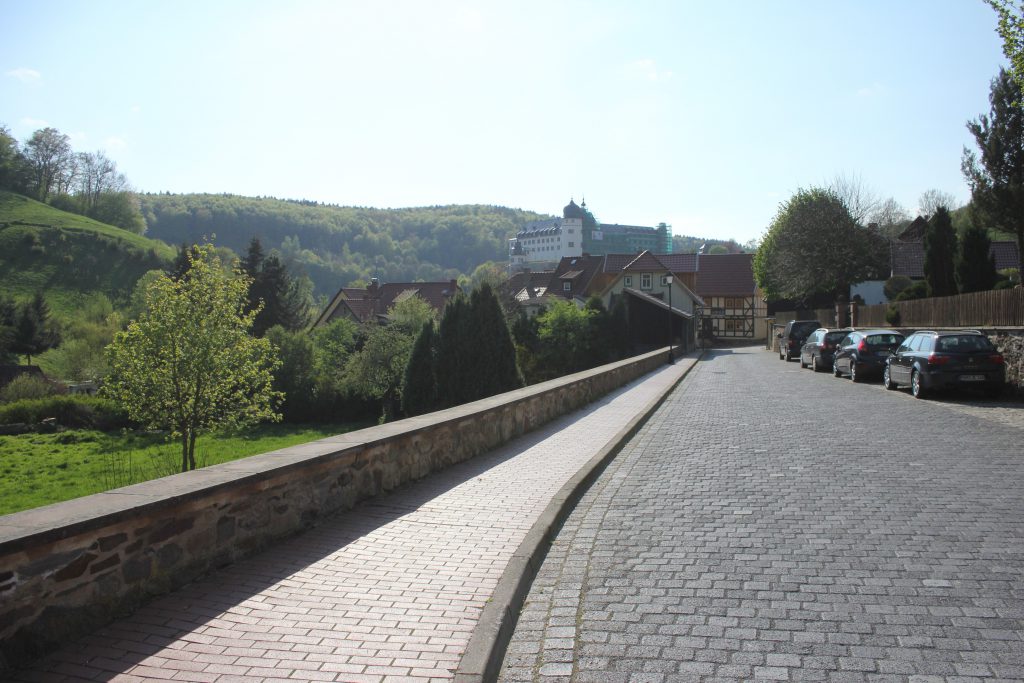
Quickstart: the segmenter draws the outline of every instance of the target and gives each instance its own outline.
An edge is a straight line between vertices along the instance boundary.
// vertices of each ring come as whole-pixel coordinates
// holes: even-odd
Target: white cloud
[[[859,88],[856,92],[857,97],[862,98],[866,98],[875,97],[880,95],[886,90],[882,84],[876,82],[870,85]]]
[[[657,63],[652,59],[638,59],[624,66],[621,70],[627,77],[635,79],[656,82],[661,82],[670,80],[673,76],[673,72],[666,69],[659,69]]]
[[[41,73],[34,69],[26,67],[21,67],[6,72],[7,76],[14,78],[24,83],[33,83],[41,79]]]
[[[128,145],[124,139],[116,136],[112,136],[105,139],[103,144],[105,151],[113,151],[126,149]]]
[[[23,117],[20,122],[24,125],[36,129],[49,127],[49,122],[45,120],[28,117]]]

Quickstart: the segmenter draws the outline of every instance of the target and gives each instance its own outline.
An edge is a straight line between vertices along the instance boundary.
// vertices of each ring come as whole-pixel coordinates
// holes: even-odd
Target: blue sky
[[[991,9],[980,0],[797,0],[557,2],[344,1],[72,2],[0,0],[0,119],[20,141],[47,124],[69,134],[77,151],[106,150],[139,191],[205,192],[302,198],[346,205],[396,207],[459,203],[497,204],[553,214],[582,195],[600,221],[651,225],[666,220],[676,233],[743,241],[762,235],[781,203],[800,187],[827,184],[839,174],[856,178],[882,198],[893,197],[912,213],[923,190],[939,189],[966,203],[969,193],[960,172],[961,149],[972,142],[964,123],[988,111],[988,84],[1005,62]]]

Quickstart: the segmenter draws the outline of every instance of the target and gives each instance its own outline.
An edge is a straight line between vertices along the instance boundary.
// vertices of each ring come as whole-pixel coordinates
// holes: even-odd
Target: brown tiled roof
[[[649,272],[656,272],[668,270],[666,266],[660,261],[658,257],[648,251],[644,251],[638,255],[621,270],[625,271],[636,272],[638,271]]]
[[[697,275],[697,292],[701,297],[716,296],[751,296],[755,294],[756,288],[752,270],[753,254],[704,254],[699,257],[699,269]]]
[[[1018,246],[1016,242],[1012,241],[998,241],[992,242],[990,252],[995,258],[996,269],[1000,270],[1008,268],[1019,268],[1018,251]]]
[[[698,258],[696,254],[660,254],[656,257],[670,272],[677,273],[696,272],[698,267]]]
[[[925,218],[918,216],[897,237],[897,240],[905,242],[919,242],[923,240],[924,234],[928,224]]]
[[[361,322],[366,322],[377,316],[384,316],[395,303],[411,296],[418,296],[429,304],[436,311],[440,313],[448,301],[459,289],[454,280],[445,282],[387,283],[380,285],[372,285],[366,289],[352,288],[341,288],[318,318],[313,327],[323,324],[340,315],[345,308],[350,312],[352,317]]]
[[[576,257],[563,257],[559,262],[547,286],[548,295],[554,295],[566,298],[572,298],[576,296],[583,296],[589,293],[594,276],[601,271],[605,257],[584,255]],[[560,281],[569,274],[572,282],[571,291],[564,291]]]

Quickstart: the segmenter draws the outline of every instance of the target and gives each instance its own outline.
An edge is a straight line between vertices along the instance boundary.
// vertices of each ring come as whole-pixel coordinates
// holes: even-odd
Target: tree
[[[51,127],[35,131],[24,147],[23,153],[29,170],[31,186],[37,199],[46,202],[52,192],[69,183],[75,161],[68,136]]]
[[[383,421],[389,421],[395,417],[401,404],[401,387],[409,357],[414,341],[412,337],[402,331],[387,326],[369,323],[366,338],[362,348],[350,356],[346,369],[346,378],[356,393],[368,399],[381,401]]]
[[[90,215],[104,193],[118,193],[125,192],[129,189],[126,177],[117,170],[116,163],[110,159],[101,150],[94,153],[78,153],[78,172],[75,183],[76,189],[75,193],[80,202],[83,214]]]
[[[49,308],[41,292],[36,292],[31,300],[22,304],[19,308],[14,322],[12,339],[9,348],[14,353],[26,356],[26,364],[31,364],[31,357],[58,346],[61,341],[61,335],[56,323],[52,320]]]
[[[958,208],[956,199],[952,194],[936,189],[929,189],[922,193],[918,201],[919,205],[918,209],[919,215],[926,217],[932,217],[941,208],[945,208],[948,212]]]
[[[879,204],[869,218],[869,223],[876,224],[881,232],[886,235],[892,237],[896,236],[903,228],[903,224],[907,223],[911,218],[909,214],[895,199],[891,197],[879,203]]]
[[[1003,52],[1010,62],[1011,75],[1017,84],[1019,89],[1024,90],[1024,2],[1015,7],[1007,0],[985,0],[999,15],[997,31],[1003,41]],[[1016,106],[1024,106],[1024,104],[1017,99]]]
[[[830,184],[829,189],[846,207],[854,221],[858,225],[866,225],[870,217],[878,208],[880,203],[875,193],[866,186],[859,175],[850,175],[840,174],[835,177]]]
[[[0,125],[0,188],[22,193],[25,189],[25,161],[17,141],[6,126]]]
[[[846,295],[851,284],[878,276],[886,268],[888,252],[886,240],[875,233],[859,227],[843,202],[830,190],[814,188],[799,191],[782,205],[763,238],[753,261],[754,273],[758,283],[769,299],[790,299],[803,302],[815,294]]]
[[[1021,88],[1004,69],[992,82],[990,94],[991,116],[981,115],[977,121],[968,122],[967,127],[975,138],[980,152],[980,158],[965,148],[962,163],[962,169],[972,193],[972,200],[980,215],[993,226],[1016,235],[1019,261],[1019,272],[1024,273],[1024,109],[1013,104],[1021,99]]]
[[[280,365],[274,373],[273,389],[283,395],[281,410],[284,420],[291,422],[309,421],[316,412],[317,393],[316,387],[314,340],[303,331],[290,331],[277,324],[267,330],[265,337],[277,351]]]
[[[966,230],[960,243],[960,249],[956,259],[955,268],[956,280],[961,293],[992,290],[999,278],[995,266],[994,256],[990,253],[991,241],[986,230],[980,226],[974,225]]]
[[[249,333],[256,311],[246,311],[246,292],[249,282],[240,272],[224,273],[213,246],[207,243],[189,250],[189,269],[177,281],[165,275],[153,282],[146,294],[147,306],[140,319],[129,324],[128,329],[117,334],[107,350],[110,372],[101,392],[122,404],[131,418],[150,428],[167,430],[181,443],[182,471],[195,469],[195,440],[202,431],[230,428],[238,428],[264,420],[280,420],[274,408],[283,396],[272,388],[273,372],[279,364],[269,340],[253,338]]]
[[[932,296],[941,297],[955,295],[957,291],[954,269],[954,261],[957,250],[957,236],[952,224],[949,212],[944,206],[938,206],[929,220],[924,235],[924,274]]]
[[[135,234],[141,235],[146,232],[146,223],[140,209],[139,201],[135,193],[126,190],[103,192],[96,197],[92,206],[84,214],[101,222],[121,228]]]
[[[474,333],[468,299],[462,294],[456,294],[446,305],[439,324],[437,346],[437,362],[438,396],[443,406],[459,405],[472,400],[474,379],[466,359],[472,356],[473,337]]]
[[[251,280],[248,296],[250,310],[259,310],[253,326],[253,334],[258,337],[263,336],[270,327],[278,324],[289,330],[296,330],[305,326],[309,316],[309,304],[295,280],[292,278],[276,253],[264,257],[261,243],[257,237],[253,237],[246,255],[242,262],[242,269]]]
[[[585,369],[590,355],[589,348],[591,337],[591,320],[596,314],[595,309],[579,309],[573,303],[566,301],[558,301],[538,317],[539,323],[538,335],[541,343],[542,376],[546,379],[560,376]]]
[[[402,388],[402,411],[407,416],[419,415],[437,409],[438,405],[436,363],[436,340],[433,321],[424,323],[412,349],[405,371]]]

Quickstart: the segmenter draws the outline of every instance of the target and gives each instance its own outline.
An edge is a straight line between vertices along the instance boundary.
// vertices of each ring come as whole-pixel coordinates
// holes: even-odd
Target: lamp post
[[[668,298],[669,308],[668,312],[669,316],[669,326],[668,331],[669,335],[668,339],[669,343],[668,362],[670,364],[674,364],[673,343],[673,314],[674,316],[672,305],[672,290],[673,276],[670,274],[666,276],[665,281],[668,287]]]

